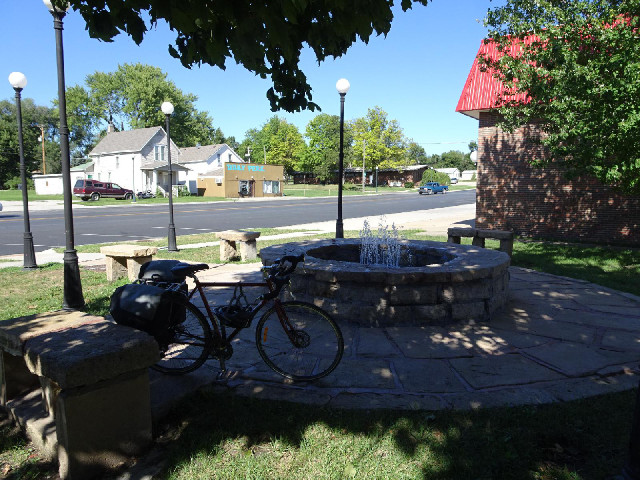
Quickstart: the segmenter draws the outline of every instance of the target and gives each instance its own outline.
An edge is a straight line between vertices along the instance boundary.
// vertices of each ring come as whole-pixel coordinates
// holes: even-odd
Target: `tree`
[[[27,173],[41,169],[42,161],[42,145],[38,138],[42,131],[36,125],[45,125],[45,148],[47,173],[58,173],[60,169],[60,157],[59,148],[53,140],[54,127],[57,123],[57,111],[48,107],[36,105],[31,98],[22,98],[21,103],[23,126],[23,143],[25,163]],[[20,175],[20,170],[17,117],[15,101],[3,100],[0,104],[0,187],[5,185],[7,181]]]
[[[425,151],[423,147],[412,140],[407,144],[407,155],[410,164],[428,164],[428,158]]]
[[[315,117],[307,124],[305,136],[308,138],[308,145],[303,160],[302,171],[314,173],[320,180],[325,181],[335,177],[335,173],[338,169],[339,157],[340,123],[340,117],[335,115],[320,114]],[[344,158],[350,158],[353,139],[351,126],[348,123],[344,125],[343,138],[343,146]]]
[[[170,54],[181,61],[185,67],[206,64],[224,69],[227,59],[231,59],[263,78],[270,77],[273,85],[266,93],[273,111],[283,109],[290,112],[319,108],[312,100],[311,87],[299,66],[302,48],[307,45],[313,52],[318,62],[343,55],[359,39],[367,43],[372,35],[388,34],[391,26],[393,1],[387,0],[364,0],[353,2],[283,0],[276,2],[257,2],[253,0],[236,0],[232,2],[213,2],[209,0],[186,0],[179,2],[169,2],[165,0],[120,0],[117,4],[110,0],[70,0],[71,7],[84,17],[90,36],[109,42],[121,32],[127,32],[138,45],[149,28],[164,20],[177,35],[175,43],[169,46]],[[403,11],[410,9],[415,2],[426,6],[429,0],[401,0]],[[62,5],[64,0],[54,0],[55,4]]]
[[[252,129],[246,132],[245,139],[240,147],[241,152],[250,149],[250,160],[255,163],[262,163],[284,165],[286,172],[290,174],[295,170],[299,169],[302,164],[302,160],[306,146],[302,137],[296,126],[288,123],[285,119],[274,115],[269,121],[264,124],[260,130]]]
[[[405,138],[401,128],[396,120],[388,120],[386,112],[379,107],[368,109],[367,116],[352,121],[353,135],[353,147],[352,151],[355,164],[361,162],[364,154],[365,160],[369,168],[377,166],[384,168],[395,168],[407,163],[406,156]]]
[[[167,74],[157,67],[139,64],[121,64],[115,72],[96,72],[86,77],[85,82],[87,88],[75,86],[67,90],[67,105],[72,144],[75,148],[74,153],[86,154],[100,134],[104,135],[107,122],[112,121],[121,129],[126,125],[134,129],[155,126],[165,126],[165,117],[159,106],[168,99],[174,106],[174,112],[171,119],[171,138],[180,146],[192,146],[198,144],[224,143],[224,135],[220,129],[214,127],[210,116],[205,112],[199,111],[194,106],[197,96],[183,92],[171,81],[167,80]]]
[[[529,140],[543,144],[550,155],[535,160],[534,164],[543,166],[555,161],[570,177],[581,174],[590,174],[629,193],[640,193],[640,85],[637,79],[640,72],[640,43],[639,39],[640,5],[636,0],[575,0],[571,2],[555,0],[507,0],[506,5],[489,11],[486,23],[491,29],[490,34],[501,50],[500,58],[485,56],[484,62],[506,86],[505,102],[499,109],[504,118],[501,126],[510,131],[526,123],[537,122],[542,134]],[[520,94],[526,99],[516,99],[508,96]],[[509,49],[515,41],[519,49]]]

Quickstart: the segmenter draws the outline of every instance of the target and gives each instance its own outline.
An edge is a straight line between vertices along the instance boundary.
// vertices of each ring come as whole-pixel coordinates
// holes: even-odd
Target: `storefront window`
[[[263,193],[268,194],[279,194],[280,192],[280,182],[278,181],[267,181],[265,180],[263,184]]]

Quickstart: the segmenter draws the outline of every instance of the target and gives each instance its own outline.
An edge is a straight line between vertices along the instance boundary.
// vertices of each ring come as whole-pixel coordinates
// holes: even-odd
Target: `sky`
[[[501,0],[434,0],[427,6],[415,5],[407,13],[394,6],[395,17],[388,36],[372,37],[367,45],[359,40],[342,58],[325,60],[319,66],[309,49],[303,52],[301,65],[312,88],[313,101],[319,105],[323,113],[339,115],[339,96],[335,86],[338,79],[345,78],[352,84],[345,100],[345,120],[366,116],[368,109],[378,106],[399,123],[407,137],[421,145],[429,155],[450,150],[468,151],[468,142],[477,139],[478,121],[454,111],[481,41],[488,33],[482,22],[488,9],[500,4]],[[168,54],[168,46],[176,37],[164,24],[151,29],[139,47],[124,33],[109,43],[90,38],[80,14],[70,11],[64,20],[63,40],[64,44],[66,86],[84,85],[85,77],[97,71],[114,72],[119,64],[140,62],[161,68],[182,91],[197,95],[196,109],[208,112],[225,136],[234,136],[239,143],[248,129],[260,127],[276,114],[297,126],[303,135],[309,121],[320,112],[303,111],[298,113],[272,112],[265,93],[272,85],[230,60],[225,71],[209,66],[186,68]],[[8,81],[10,72],[19,71],[26,75],[28,83],[22,94],[24,98],[33,98],[37,104],[50,105],[57,94],[55,38],[52,17],[41,0],[0,0],[0,16],[4,22],[0,34],[2,75],[6,80],[0,86],[0,98],[13,100],[14,92]]]

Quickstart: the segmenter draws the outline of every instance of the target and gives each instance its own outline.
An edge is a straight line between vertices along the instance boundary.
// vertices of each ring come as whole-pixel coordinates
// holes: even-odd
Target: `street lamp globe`
[[[24,89],[27,84],[27,78],[23,73],[19,72],[12,72],[8,78],[9,82],[14,89]]]
[[[48,8],[50,12],[57,12],[61,11],[57,8],[59,7],[54,6],[51,0],[43,0],[44,5]],[[70,6],[68,2],[66,3],[66,7],[64,10],[65,12],[69,10]]]
[[[347,93],[350,88],[350,84],[348,80],[344,78],[342,78],[338,80],[336,84],[336,88],[339,93],[343,95]]]
[[[174,111],[174,107],[172,103],[167,101],[166,101],[162,103],[161,108],[162,112],[166,115],[171,115]]]

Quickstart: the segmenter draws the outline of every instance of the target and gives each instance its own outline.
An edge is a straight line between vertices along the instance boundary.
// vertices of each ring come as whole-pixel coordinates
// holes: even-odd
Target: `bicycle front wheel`
[[[271,369],[287,378],[298,381],[309,381],[321,378],[332,372],[338,365],[343,355],[344,343],[340,329],[331,317],[317,306],[303,302],[279,302],[267,311],[258,321],[256,333],[256,345],[262,358]]]
[[[200,367],[206,360],[210,352],[212,343],[211,331],[206,319],[199,309],[192,304],[186,299],[176,299],[171,302],[171,310],[180,313],[172,317],[185,320],[169,327],[166,332],[156,337],[161,349],[162,359],[151,368],[163,373],[177,375],[188,373]]]

